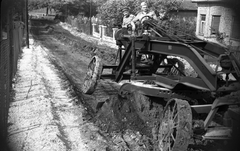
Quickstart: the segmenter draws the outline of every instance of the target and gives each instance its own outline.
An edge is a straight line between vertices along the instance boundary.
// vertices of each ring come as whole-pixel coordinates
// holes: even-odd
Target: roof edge
[[[204,3],[211,2],[225,2],[222,0],[191,0],[192,3],[197,3],[206,2]]]

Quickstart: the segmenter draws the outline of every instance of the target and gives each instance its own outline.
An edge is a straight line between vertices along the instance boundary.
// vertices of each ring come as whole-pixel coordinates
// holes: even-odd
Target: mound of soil
[[[119,131],[123,131],[124,129],[128,129],[140,131],[148,135],[149,135],[149,132],[145,123],[136,113],[135,108],[131,101],[130,102],[127,98],[123,98],[119,96],[111,96],[110,99],[106,100],[102,107],[98,112],[97,117],[97,119],[101,119],[102,120],[98,121],[100,126],[102,127],[104,131],[108,132]]]
[[[148,150],[157,149],[157,132],[161,118],[162,114],[163,108],[162,104],[157,103],[155,98],[150,98],[141,94],[140,92],[136,91],[126,97],[122,97],[118,95],[112,96],[107,100],[105,102],[101,108],[98,112],[96,117],[98,120],[98,124],[104,131],[108,133],[119,132],[123,133],[123,136],[127,137],[128,135],[125,136],[125,130],[135,131],[136,135],[136,131],[141,133],[139,133],[140,140],[145,142],[143,146]],[[126,140],[123,138],[127,144],[132,143],[132,140]]]

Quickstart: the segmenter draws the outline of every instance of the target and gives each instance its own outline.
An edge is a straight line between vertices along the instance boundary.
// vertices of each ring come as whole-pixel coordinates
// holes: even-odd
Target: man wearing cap
[[[148,18],[147,17],[147,16],[152,18],[156,20],[157,20],[157,17],[154,11],[150,11],[148,7],[146,2],[142,2],[141,5],[141,12],[138,13],[136,17],[132,20],[131,24],[132,26],[132,30],[135,31],[136,27],[136,25],[135,24],[139,21],[141,23]]]
[[[124,8],[123,9],[123,15],[124,15],[123,19],[122,28],[127,28],[128,25],[131,25],[131,21],[133,20],[135,16],[131,14],[130,13],[128,8],[126,7]]]

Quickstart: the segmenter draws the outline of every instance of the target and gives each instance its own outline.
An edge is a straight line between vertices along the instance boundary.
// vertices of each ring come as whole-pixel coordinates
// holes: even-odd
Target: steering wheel
[[[140,23],[144,23],[143,22],[145,18],[149,19],[153,19],[153,17],[147,15],[143,17],[142,17],[140,21]]]
[[[127,26],[127,30],[132,30],[132,25],[129,23]]]
[[[143,17],[142,17],[140,21],[140,26],[139,24],[138,30],[141,30],[143,33],[144,29],[147,29],[148,27],[145,23],[144,25],[144,21],[146,20],[143,20],[147,18],[147,20],[151,19],[152,21],[153,17],[147,15]]]

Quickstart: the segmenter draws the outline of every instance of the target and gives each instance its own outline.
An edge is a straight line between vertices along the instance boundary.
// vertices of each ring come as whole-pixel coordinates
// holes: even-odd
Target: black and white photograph
[[[235,0],[1,0],[1,15],[0,22],[1,44],[0,55],[0,151],[240,151],[240,0]]]

